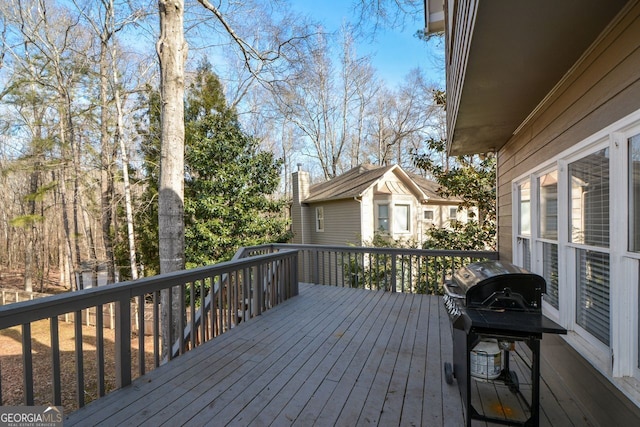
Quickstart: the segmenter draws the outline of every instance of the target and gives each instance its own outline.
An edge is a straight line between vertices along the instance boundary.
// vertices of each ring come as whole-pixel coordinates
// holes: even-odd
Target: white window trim
[[[389,200],[379,200],[374,203],[374,224],[375,230],[374,228],[375,233],[382,233],[385,235],[390,235],[392,232],[392,209],[393,203]],[[379,211],[380,207],[385,205],[387,206],[387,212],[388,230],[380,230]]]
[[[431,208],[428,208],[423,210],[423,221],[430,223],[435,223],[436,219],[436,216],[435,209]],[[432,218],[428,219],[429,218],[425,218],[427,212],[429,212],[432,214]]]
[[[416,207],[412,200],[399,198],[401,199],[386,199],[376,200],[374,203],[374,224],[376,233],[383,233],[390,236],[405,236],[410,235],[413,233],[415,226],[414,224],[415,220],[415,211]],[[408,222],[408,230],[397,230],[395,224],[395,220],[394,216],[397,212],[396,206],[408,206],[407,220]],[[386,205],[388,206],[388,223],[389,229],[385,231],[380,231],[379,220],[379,206]],[[434,215],[434,222],[435,220],[435,213]]]
[[[547,303],[542,305],[545,313],[570,330],[566,339],[601,371],[616,378],[614,383],[636,401],[640,401],[640,369],[638,365],[640,348],[639,278],[640,253],[629,252],[627,235],[628,197],[628,138],[640,133],[640,109],[569,148],[512,181],[512,213],[514,220],[512,226],[513,259],[517,262],[522,260],[518,246],[518,230],[519,206],[517,198],[517,186],[525,180],[530,180],[532,192],[537,192],[536,178],[554,169],[558,169],[558,263],[571,267],[559,269],[560,312],[554,312]],[[568,164],[604,147],[610,147],[610,239],[609,248],[595,247],[569,242],[568,218]],[[610,284],[611,337],[609,347],[584,332],[575,322],[575,301],[576,297],[575,282],[575,254],[577,249],[592,249],[610,254],[611,265]],[[537,244],[532,246],[532,271],[541,272],[541,254]],[[537,194],[533,194],[531,211],[535,218],[532,222],[532,227],[538,227]],[[532,229],[531,239],[540,242],[544,240],[537,237],[537,231]],[[629,286],[620,286],[616,283],[627,283]]]
[[[412,218],[412,204],[409,202],[399,202],[393,204],[393,208],[390,214],[392,222],[393,233],[397,235],[404,235],[411,234],[413,229]],[[397,209],[395,209],[399,206],[407,206],[407,219],[406,217],[407,225],[407,229],[400,230],[396,230],[396,222],[394,216],[399,213]]]

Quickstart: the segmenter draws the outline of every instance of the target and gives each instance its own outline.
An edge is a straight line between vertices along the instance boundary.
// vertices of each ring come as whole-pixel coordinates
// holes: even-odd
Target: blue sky
[[[411,69],[418,67],[422,68],[428,74],[428,80],[443,86],[444,82],[444,74],[435,64],[434,57],[439,54],[432,49],[443,49],[443,46],[428,45],[414,36],[415,32],[424,26],[423,18],[420,14],[414,23],[408,23],[404,29],[380,31],[374,40],[358,43],[358,55],[371,54],[373,66],[377,69],[379,77],[393,85],[398,84]],[[329,31],[337,30],[344,20],[352,20],[352,0],[291,0],[291,4],[300,12],[309,13],[312,17],[325,25]]]

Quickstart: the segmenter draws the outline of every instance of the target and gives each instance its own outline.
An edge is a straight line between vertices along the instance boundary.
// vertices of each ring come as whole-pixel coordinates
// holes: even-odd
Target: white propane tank
[[[502,370],[501,350],[496,339],[485,339],[487,340],[482,340],[471,350],[470,357],[470,372],[472,376],[480,379],[489,380],[497,378],[500,374]]]

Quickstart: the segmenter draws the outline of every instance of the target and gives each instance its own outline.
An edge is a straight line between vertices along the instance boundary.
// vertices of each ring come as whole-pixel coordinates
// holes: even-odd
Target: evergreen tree
[[[192,83],[187,87],[185,105],[185,256],[188,267],[206,265],[230,259],[238,247],[273,242],[282,242],[288,239],[287,222],[283,215],[284,201],[272,197],[278,187],[280,176],[281,161],[270,152],[261,150],[257,139],[243,133],[236,112],[227,106],[219,79],[212,71],[210,63],[203,61],[199,66]],[[157,272],[157,220],[157,170],[159,139],[158,135],[159,111],[157,94],[151,94],[148,100],[149,104],[148,143],[144,143],[145,174],[152,179],[145,195],[149,208],[145,213],[141,233],[140,251],[147,269]]]
[[[494,154],[455,157],[444,166],[440,160],[446,151],[446,141],[430,139],[426,142],[428,153],[414,153],[414,161],[416,166],[426,171],[433,176],[440,185],[439,194],[444,197],[454,197],[463,200],[459,208],[467,208],[470,215],[468,223],[454,222],[451,229],[434,228],[429,230],[427,239],[423,246],[426,249],[485,250],[495,250],[496,246],[495,238],[496,234],[496,159]],[[472,208],[477,208],[478,215],[474,218]]]
[[[191,265],[203,265],[230,259],[238,247],[288,240],[287,223],[283,215],[284,201],[272,198],[278,187],[282,162],[270,152],[261,150],[257,139],[244,133],[241,128],[235,111],[227,107],[220,82],[205,60],[198,68],[195,80],[188,88],[185,114],[186,124],[186,147],[185,218],[186,260]]]

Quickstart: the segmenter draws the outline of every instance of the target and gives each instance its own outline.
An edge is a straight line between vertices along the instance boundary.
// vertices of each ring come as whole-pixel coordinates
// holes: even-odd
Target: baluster
[[[75,346],[76,385],[77,401],[78,407],[83,407],[85,402],[84,395],[84,360],[82,336],[83,336],[82,329],[82,313],[80,310],[74,313]]]
[[[104,328],[103,309],[103,305],[96,305],[96,354],[98,389],[98,396],[101,397],[105,395],[105,384],[104,377],[105,379],[104,349],[103,326]]]

